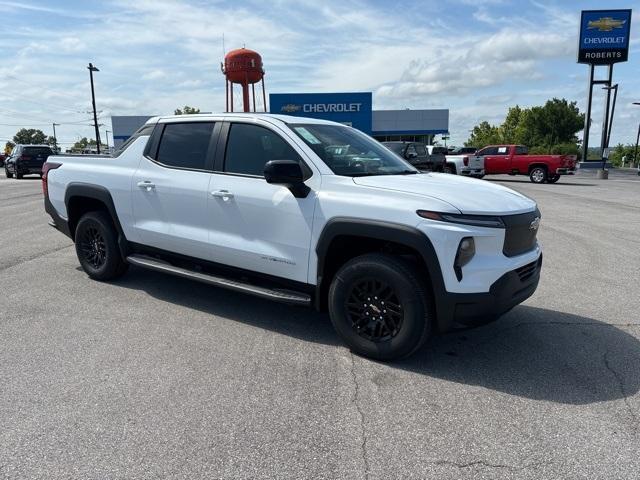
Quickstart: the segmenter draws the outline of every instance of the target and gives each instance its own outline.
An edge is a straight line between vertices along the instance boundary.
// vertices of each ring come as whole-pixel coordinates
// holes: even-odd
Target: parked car
[[[33,174],[42,175],[42,168],[48,157],[55,154],[49,145],[16,145],[12,151],[11,156],[6,160],[4,168],[7,178],[14,178],[20,179],[25,175]]]
[[[112,156],[58,156],[45,162],[42,181],[45,210],[52,218],[52,225],[74,240],[79,263],[89,277],[103,282],[119,277],[134,265],[277,301],[327,310],[336,331],[353,352],[376,359],[388,360],[412,354],[434,333],[486,323],[533,295],[538,284],[543,256],[536,239],[541,214],[533,200],[505,187],[450,175],[420,174],[416,168],[362,132],[342,124],[315,119],[267,114],[209,114],[152,118]],[[237,301],[232,297],[218,297],[219,301]]]
[[[455,155],[446,155],[446,164],[445,171],[449,173],[477,178],[481,179],[485,176],[484,161],[483,157],[479,157],[467,154],[459,154]]]
[[[391,141],[389,142],[382,142],[386,147],[406,160],[412,165],[422,171],[440,171],[437,164],[434,165],[434,159],[428,152],[427,147],[424,143],[416,142]],[[437,158],[435,160],[437,162]]]
[[[527,147],[520,145],[493,145],[485,147],[477,152],[476,156],[484,159],[485,174],[495,174],[528,175],[532,183],[555,183],[559,180],[561,175],[574,175],[576,168],[576,155],[529,155]]]
[[[8,155],[1,153],[0,154],[0,167],[3,167],[5,163],[5,161],[8,156]]]

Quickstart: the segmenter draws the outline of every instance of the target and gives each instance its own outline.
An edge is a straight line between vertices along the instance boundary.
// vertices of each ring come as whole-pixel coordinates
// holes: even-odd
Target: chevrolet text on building
[[[134,265],[285,303],[311,306],[327,312],[339,336],[354,352],[377,359],[388,360],[413,354],[433,333],[487,323],[532,296],[538,284],[543,256],[536,237],[540,214],[535,201],[498,184],[438,173],[421,173],[397,155],[361,131],[330,121],[285,115],[257,114],[220,114],[152,118],[111,157],[52,156],[43,169],[44,204],[54,226],[74,240],[79,263],[90,278],[103,281],[118,278]]]
[[[344,103],[334,103],[330,104],[303,104],[303,112],[308,113],[312,113],[316,112],[320,113],[327,112],[325,113],[336,112],[359,112],[362,104],[360,103],[352,103],[348,104]]]

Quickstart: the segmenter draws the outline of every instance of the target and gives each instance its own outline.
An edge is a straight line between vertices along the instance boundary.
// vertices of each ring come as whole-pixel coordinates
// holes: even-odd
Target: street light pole
[[[60,126],[60,124],[54,123],[52,123],[53,131],[54,145],[54,149],[57,153],[57,139],[55,127],[58,126]]]
[[[105,135],[106,141],[107,151],[109,151],[109,144],[108,139],[109,133],[112,133],[108,130],[105,130]]]
[[[97,147],[97,153],[100,154],[100,140],[96,108],[94,87],[93,76],[93,72],[98,72],[99,70],[98,68],[89,63],[88,67],[87,67],[90,73],[91,92],[92,98],[93,113],[94,119],[95,132]]]

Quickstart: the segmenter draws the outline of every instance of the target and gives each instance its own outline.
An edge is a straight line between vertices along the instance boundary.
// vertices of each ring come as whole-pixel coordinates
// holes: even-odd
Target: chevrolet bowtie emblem
[[[622,28],[626,21],[627,20],[617,20],[610,17],[602,17],[597,20],[593,20],[588,22],[587,29],[597,29],[602,32],[607,32],[617,28]]]

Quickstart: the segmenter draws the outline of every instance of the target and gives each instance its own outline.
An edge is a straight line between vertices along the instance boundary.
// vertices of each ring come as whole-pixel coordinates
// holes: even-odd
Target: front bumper
[[[537,260],[528,264],[506,273],[493,283],[488,293],[446,293],[438,304],[438,325],[441,332],[483,325],[494,320],[531,296],[537,288],[539,281],[542,262],[542,254]]]

